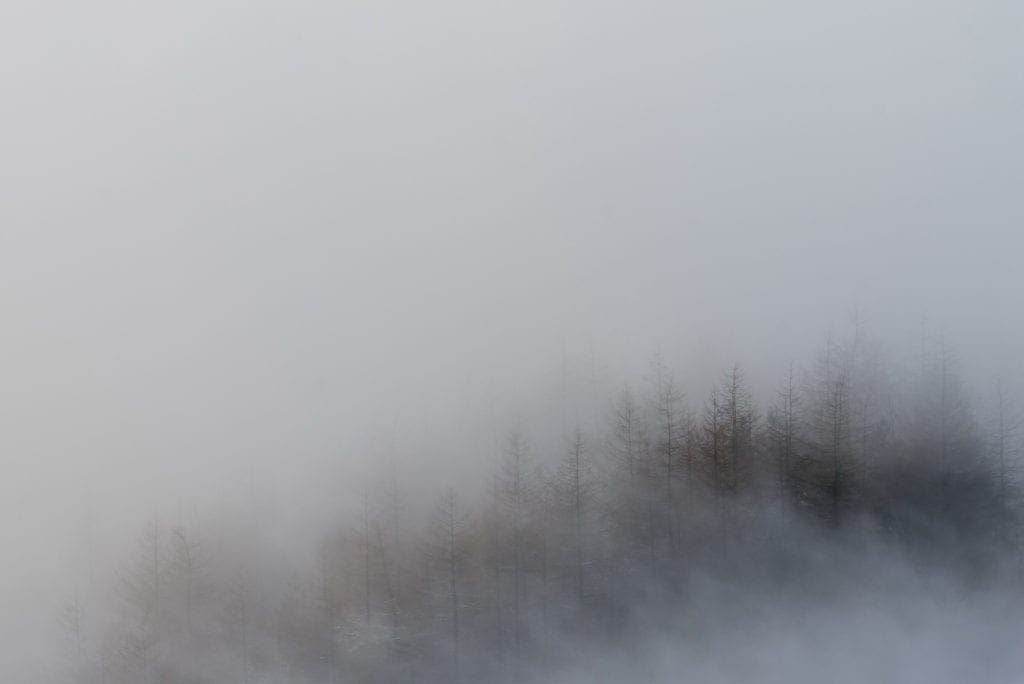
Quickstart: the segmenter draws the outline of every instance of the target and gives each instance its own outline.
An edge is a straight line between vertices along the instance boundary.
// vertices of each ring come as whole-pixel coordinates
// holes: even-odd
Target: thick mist
[[[206,588],[187,631],[220,628],[249,574],[262,601],[250,679],[405,681],[413,670],[451,678],[443,646],[411,639],[435,629],[418,573],[440,493],[453,486],[478,537],[466,552],[467,574],[487,566],[486,539],[507,545],[492,489],[513,435],[519,435],[549,484],[579,429],[596,474],[592,557],[604,579],[582,601],[593,614],[566,613],[550,632],[537,631],[541,601],[524,607],[521,630],[581,656],[512,652],[507,621],[487,633],[484,579],[465,589],[479,610],[465,620],[487,638],[462,665],[465,676],[614,681],[822,679],[823,658],[846,665],[831,681],[1012,681],[1023,669],[1012,645],[1020,606],[1014,498],[998,484],[1001,461],[1019,458],[1024,336],[1020,258],[1024,252],[1023,9],[1012,2],[640,2],[192,2],[169,5],[12,0],[0,6],[0,569],[0,680],[89,681],[70,662],[131,679],[122,640],[138,626],[129,581],[149,529],[173,552],[176,529],[204,547]],[[669,375],[679,384],[680,443],[667,462],[707,463],[703,413],[737,363],[752,405],[749,471],[670,474],[702,494],[647,502],[680,518],[666,529],[632,527],[608,514],[640,496],[634,489],[611,491],[613,407],[627,385],[651,429],[646,458],[656,459],[656,388]],[[371,586],[371,619],[355,622],[355,594],[331,606],[347,627],[311,628],[306,643],[336,640],[338,660],[328,674],[296,665],[324,657],[288,651],[302,594],[323,574],[351,595],[354,558],[371,548],[394,566],[394,587]],[[792,426],[818,431],[831,386],[860,398],[848,408],[878,434],[843,432],[831,449],[808,437],[785,487],[771,486],[772,413],[791,369],[802,407]],[[823,459],[841,440],[858,484],[835,512],[793,481],[824,483]],[[167,608],[159,632],[163,660],[228,666],[182,642],[176,612]],[[909,495],[877,463],[908,463],[916,482],[941,460],[932,488]],[[966,528],[1004,535],[982,542],[980,568],[936,559],[980,551],[958,535]],[[949,521],[893,539],[888,525],[952,510]],[[649,577],[626,572],[645,533],[657,559]],[[722,567],[759,565],[782,555],[780,576],[720,575]],[[943,481],[962,457],[977,488],[967,495]],[[796,590],[842,566],[853,578],[809,595]],[[530,539],[528,582],[539,581],[536,547],[565,541]],[[371,622],[382,652],[351,650]],[[845,371],[820,372],[827,349],[842,350]],[[189,673],[199,681],[236,681],[238,669]],[[69,616],[80,613],[82,644],[68,649]],[[955,385],[957,406],[931,403]],[[986,490],[1008,510],[977,505]],[[891,670],[858,670],[883,655]]]

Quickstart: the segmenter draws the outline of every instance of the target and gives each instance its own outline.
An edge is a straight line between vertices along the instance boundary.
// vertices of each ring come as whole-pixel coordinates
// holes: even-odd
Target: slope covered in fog
[[[70,597],[63,610],[65,675],[75,682],[380,681],[599,681],[696,679],[700,681],[1002,681],[1020,666],[1014,626],[1023,614],[1020,499],[1021,413],[1007,400],[992,406],[984,426],[973,409],[953,355],[940,336],[925,339],[914,368],[899,369],[859,327],[847,339],[828,341],[803,371],[787,370],[770,404],[757,405],[739,364],[728,368],[704,399],[686,399],[682,381],[656,356],[644,380],[602,400],[601,410],[548,444],[532,438],[530,424],[516,424],[493,451],[475,455],[489,463],[482,482],[430,489],[403,465],[417,459],[415,451],[382,467],[334,520],[307,520],[307,548],[285,547],[261,528],[256,498],[232,514],[148,520],[113,576]],[[467,482],[460,472],[448,471],[450,483]]]

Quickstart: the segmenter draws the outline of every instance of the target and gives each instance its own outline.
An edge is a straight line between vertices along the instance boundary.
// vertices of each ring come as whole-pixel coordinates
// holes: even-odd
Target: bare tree
[[[177,591],[176,598],[180,603],[184,619],[186,639],[191,642],[194,626],[194,614],[198,602],[206,596],[208,588],[205,584],[212,559],[211,554],[198,531],[188,531],[184,526],[175,526],[170,533],[170,550],[167,561],[167,571],[168,581]]]
[[[776,492],[780,505],[784,507],[789,486],[790,472],[796,461],[799,438],[798,417],[800,409],[800,399],[794,381],[793,368],[790,364],[782,386],[776,393],[776,401],[769,410],[767,420],[766,435],[770,452],[773,456],[776,485]]]
[[[727,433],[726,448],[726,491],[736,494],[743,480],[750,477],[751,460],[753,445],[753,436],[756,423],[756,416],[753,399],[747,387],[743,371],[739,364],[734,364],[726,374],[723,384],[723,416]]]
[[[551,481],[551,490],[554,497],[555,508],[568,523],[569,546],[572,550],[573,562],[573,581],[577,603],[582,605],[584,598],[584,582],[585,524],[591,515],[592,503],[595,489],[593,469],[582,431],[578,428],[573,432],[569,447],[565,452]]]
[[[627,386],[619,394],[612,408],[612,427],[609,443],[609,454],[618,474],[622,473],[632,480],[640,476],[642,468],[643,448],[646,437],[641,410],[630,390]]]
[[[703,459],[709,474],[712,489],[716,492],[722,491],[724,487],[725,457],[726,446],[725,421],[722,398],[718,387],[714,387],[711,391],[705,405],[700,424],[701,433],[700,442]]]
[[[453,672],[455,682],[461,679],[460,657],[461,637],[461,588],[466,551],[464,539],[469,518],[463,510],[454,488],[449,486],[442,493],[432,513],[428,527],[425,550],[428,565],[434,574],[442,578],[449,621]]]
[[[666,535],[671,546],[675,544],[678,524],[678,507],[676,485],[680,464],[685,468],[686,483],[689,487],[693,477],[692,459],[687,456],[684,464],[684,439],[687,427],[682,405],[683,395],[674,378],[660,358],[656,355],[651,363],[650,378],[651,389],[650,408],[656,429],[654,446],[660,465],[665,507]]]
[[[82,683],[94,681],[95,669],[89,654],[86,630],[86,611],[79,594],[76,590],[70,597],[61,604],[58,616],[58,622],[63,636],[66,656],[67,675],[71,682]]]
[[[654,504],[658,496],[651,486],[660,473],[654,472],[647,426],[641,407],[628,387],[622,390],[613,404],[610,417],[611,425],[607,442],[607,459],[604,478],[606,483],[605,502],[606,512],[624,547],[634,547],[645,556],[652,570],[654,563],[657,525],[654,516]]]
[[[835,523],[839,522],[843,500],[851,493],[847,491],[850,475],[850,422],[849,373],[842,347],[829,337],[806,383],[805,393],[809,399],[803,407],[807,413],[805,423],[808,427],[808,453],[798,476],[805,496],[812,499],[823,508],[822,514]]]
[[[166,576],[163,531],[158,517],[153,516],[146,525],[137,542],[136,550],[127,567],[121,574],[121,595],[128,608],[121,641],[117,652],[127,671],[136,671],[144,682],[155,682],[159,675],[158,646],[164,631],[164,609]]]
[[[832,477],[831,491],[833,521],[839,521],[840,502],[843,494],[844,480],[844,457],[849,437],[849,417],[847,377],[843,370],[831,382],[824,408],[825,416],[829,428],[828,451],[831,457]]]
[[[514,431],[509,436],[499,464],[495,482],[500,510],[506,526],[506,559],[512,575],[512,609],[514,653],[517,667],[521,661],[524,629],[523,616],[524,602],[524,576],[526,556],[526,540],[529,506],[534,493],[530,479],[529,452],[526,440],[520,432]]]

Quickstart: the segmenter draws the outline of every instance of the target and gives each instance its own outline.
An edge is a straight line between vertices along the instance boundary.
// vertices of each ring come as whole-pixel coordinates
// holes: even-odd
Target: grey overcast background
[[[785,363],[816,348],[830,329],[856,314],[894,345],[910,341],[925,324],[944,330],[979,387],[998,375],[1020,379],[1024,344],[1024,4],[1011,1],[712,2],[496,1],[74,2],[7,0],[0,5],[0,622],[1,668],[45,648],[46,602],[56,600],[85,524],[134,533],[142,509],[212,498],[252,463],[286,492],[326,460],[357,461],[367,430],[448,430],[514,403],[571,359],[600,364],[611,375],[631,373],[657,350],[681,365],[712,370],[738,358],[767,387]]]

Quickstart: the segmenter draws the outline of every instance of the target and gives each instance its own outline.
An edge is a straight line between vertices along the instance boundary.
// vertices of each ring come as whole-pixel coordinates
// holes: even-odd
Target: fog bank
[[[120,565],[146,520],[226,519],[240,501],[259,500],[252,518],[287,549],[314,547],[329,522],[351,513],[381,463],[397,462],[423,484],[407,496],[423,509],[446,481],[478,489],[512,427],[523,426],[550,456],[579,422],[596,437],[610,397],[627,381],[640,388],[656,355],[681,378],[689,411],[698,412],[724,370],[739,362],[759,407],[770,405],[787,366],[809,369],[825,340],[861,326],[902,367],[912,367],[924,340],[941,336],[954,352],[978,423],[987,430],[997,379],[1016,398],[1024,377],[1024,317],[1020,313],[1024,162],[1023,8],[1012,2],[776,3],[465,2],[212,2],[159,7],[114,0],[89,3],[12,0],[0,8],[0,230],[0,642],[0,673],[33,671],[53,655],[54,614],[87,565],[101,584]]]

